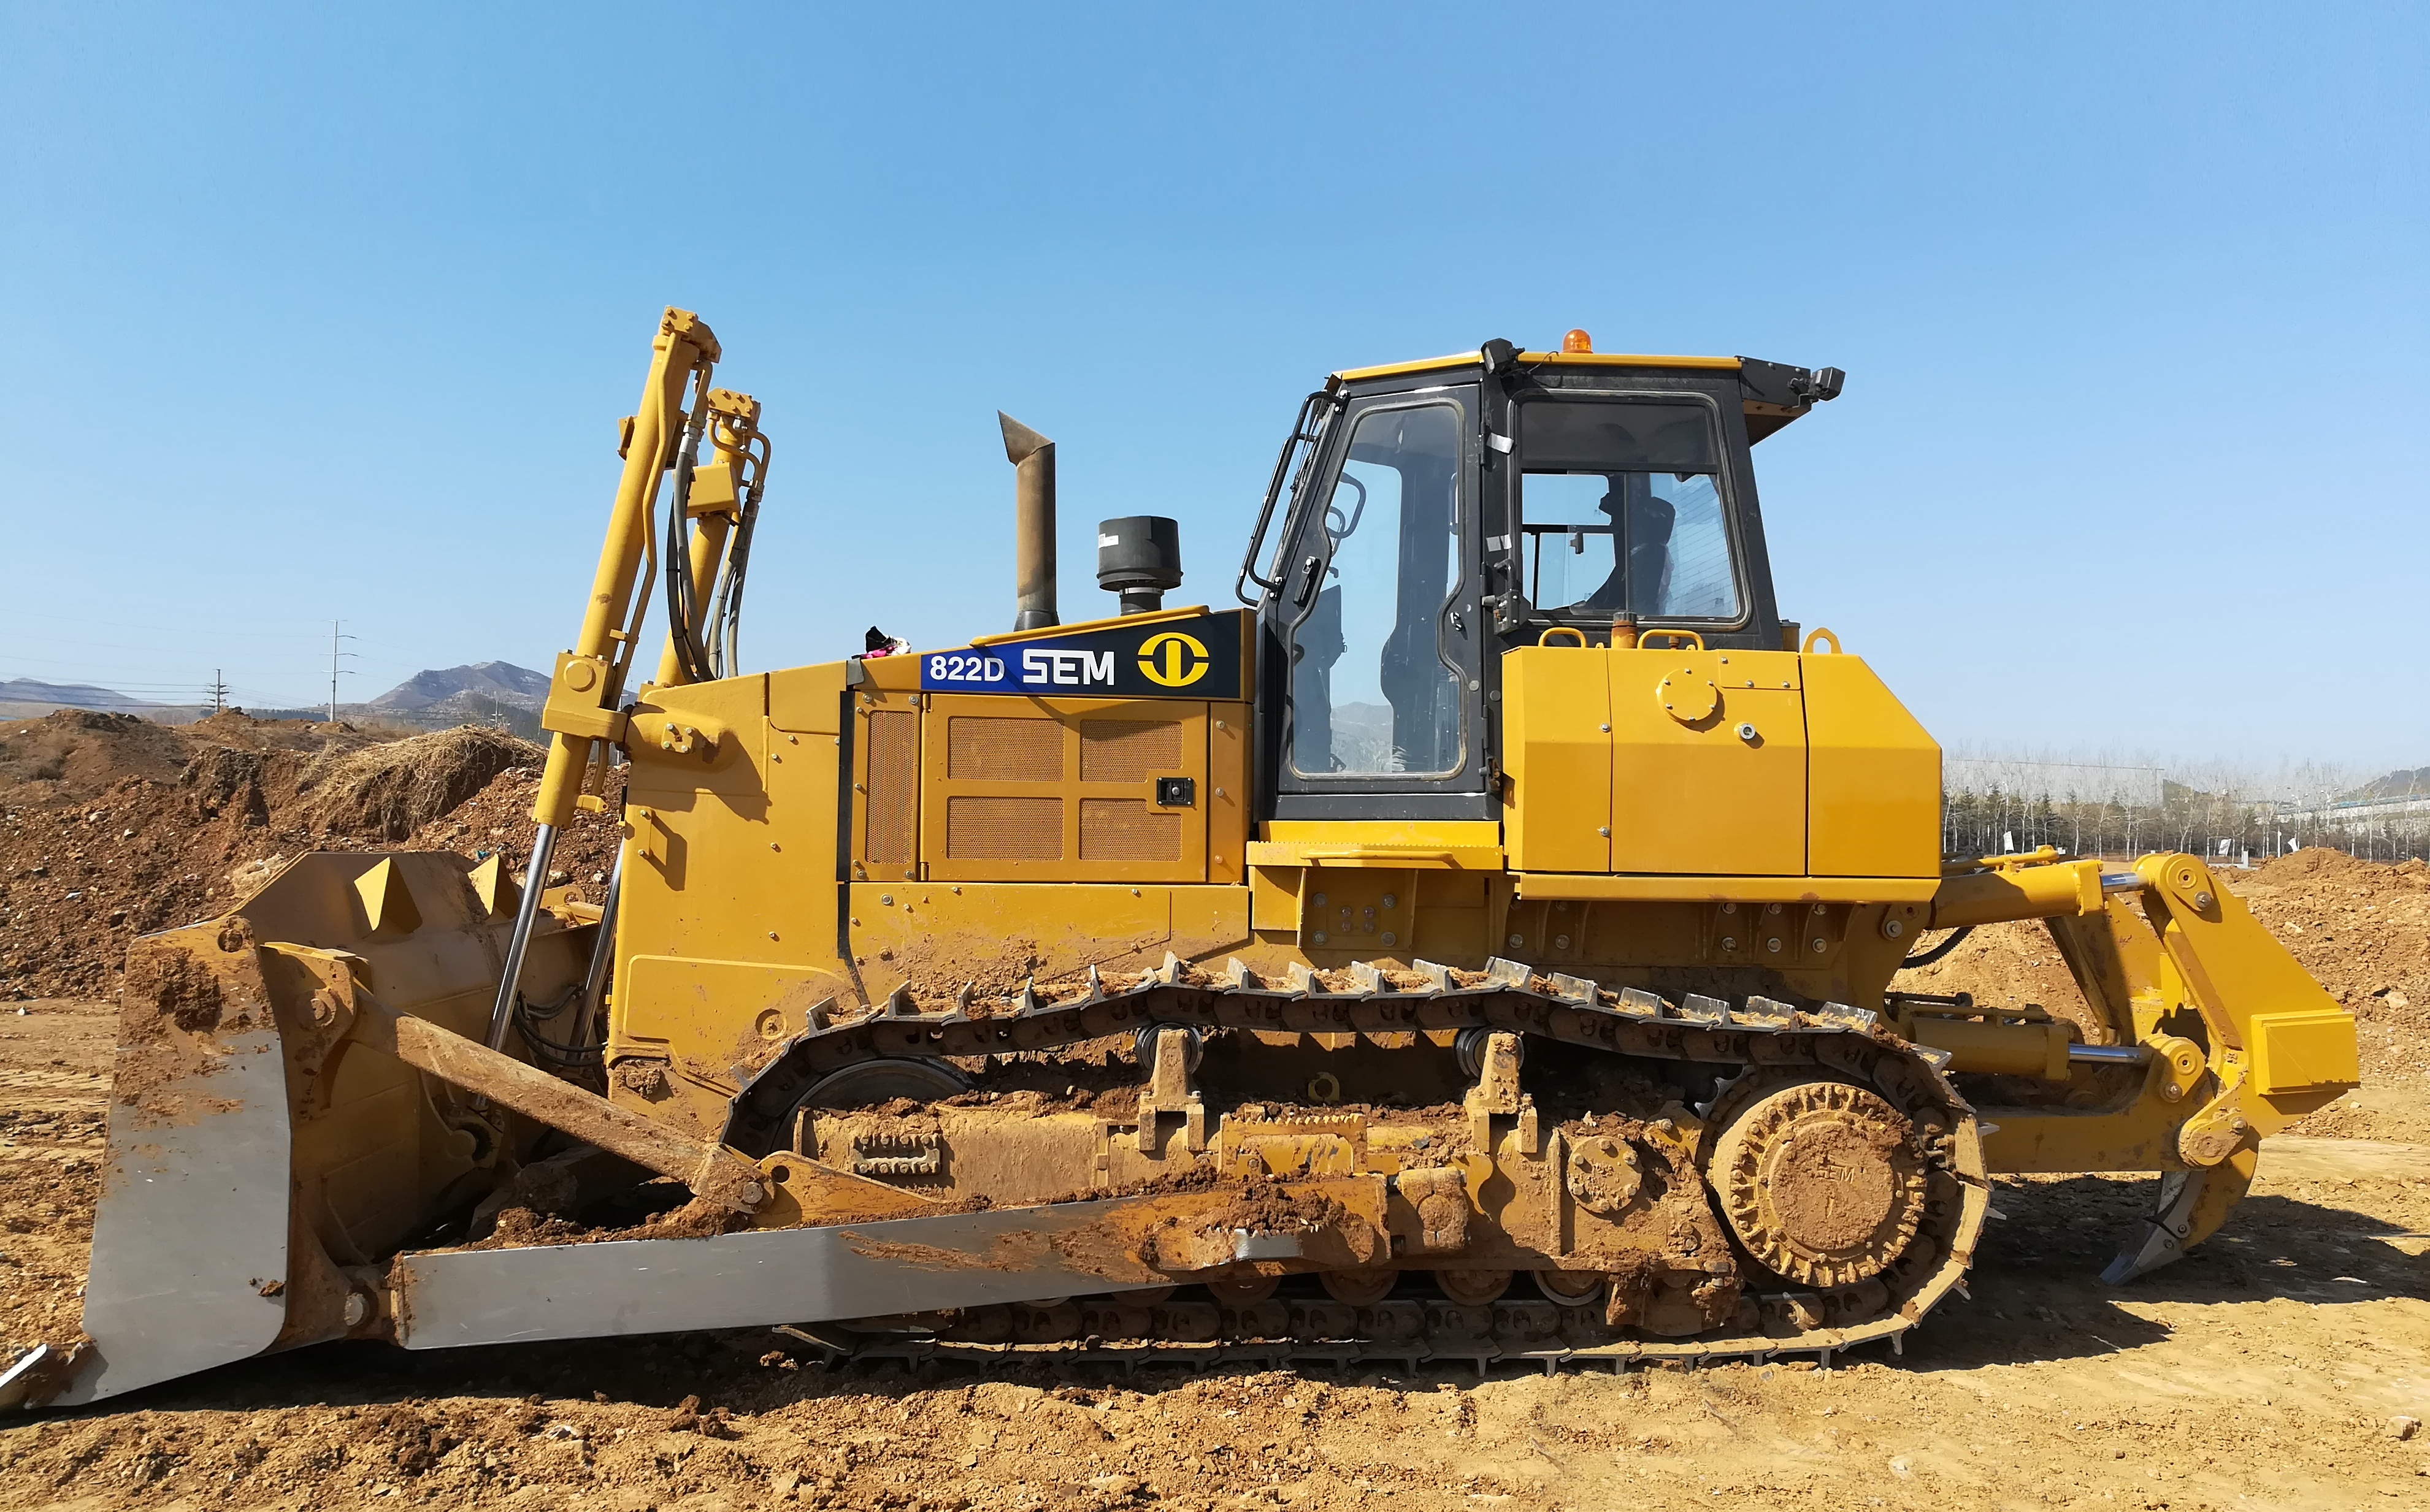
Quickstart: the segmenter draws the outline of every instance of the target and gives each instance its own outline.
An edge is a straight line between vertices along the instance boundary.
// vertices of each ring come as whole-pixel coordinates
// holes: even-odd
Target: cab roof
[[[1759,440],[1806,412],[1815,403],[1838,397],[1845,375],[1834,368],[1812,370],[1747,357],[1593,353],[1589,351],[1518,351],[1509,357],[1521,366],[1574,370],[1690,370],[1738,374],[1750,441]],[[1333,386],[1480,366],[1488,360],[1484,350],[1340,371],[1330,375]]]

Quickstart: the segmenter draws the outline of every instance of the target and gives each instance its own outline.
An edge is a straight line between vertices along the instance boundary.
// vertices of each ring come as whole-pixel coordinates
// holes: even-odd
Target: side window
[[[1291,766],[1300,776],[1445,774],[1461,769],[1465,749],[1460,675],[1444,654],[1443,621],[1461,582],[1459,485],[1463,426],[1457,406],[1434,403],[1368,411],[1356,421],[1346,457],[1321,515],[1308,521],[1297,555],[1320,563],[1299,579],[1308,606],[1293,632],[1290,690],[1292,717]]]
[[[1603,621],[1623,610],[1649,619],[1737,621],[1743,611],[1739,575],[1720,487],[1719,446],[1710,413],[1702,405],[1540,399],[1522,406],[1519,420],[1523,593],[1539,611],[1559,618]]]

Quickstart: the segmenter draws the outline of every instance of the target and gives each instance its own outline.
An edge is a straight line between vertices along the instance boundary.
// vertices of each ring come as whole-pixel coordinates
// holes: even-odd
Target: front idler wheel
[[[1789,1085],[1757,1099],[1733,1119],[1713,1144],[1707,1177],[1734,1234],[1754,1259],[1786,1280],[1814,1288],[1843,1288],[1888,1271],[1911,1243],[1926,1213],[1927,1162],[1909,1121],[1876,1092],[1837,1080],[1814,1079]]]

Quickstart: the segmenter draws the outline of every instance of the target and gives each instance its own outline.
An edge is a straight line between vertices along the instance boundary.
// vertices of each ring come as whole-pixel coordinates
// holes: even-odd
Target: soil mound
[[[327,832],[387,840],[405,840],[482,791],[503,772],[538,761],[541,752],[528,743],[492,730],[468,726],[370,747],[318,763],[308,778],[314,793],[305,809],[305,821]]]
[[[2397,866],[2362,859],[2337,850],[2322,847],[2309,847],[2264,862],[2245,876],[2255,882],[2282,885],[2311,880],[2357,882],[2374,886],[2384,885],[2398,875],[2416,877],[2430,885],[2430,869],[2418,859]]]
[[[519,862],[528,855],[534,829],[529,814],[541,750],[491,729],[471,728],[427,733],[296,721],[259,721],[234,710],[184,727],[156,724],[133,716],[71,710],[0,725],[0,999],[111,994],[133,937],[225,911],[290,858],[313,850],[384,848],[457,849]],[[577,882],[595,902],[617,846],[612,815],[579,814],[562,841],[548,885]]]
[[[17,803],[23,790],[40,790],[59,801],[93,796],[127,776],[175,782],[190,758],[189,747],[175,729],[129,715],[65,709],[40,718],[0,724],[0,796]]]
[[[480,857],[501,851],[516,861],[529,855],[538,829],[531,813],[541,776],[536,747],[533,762],[503,770],[470,799],[425,824],[411,837],[407,849],[454,851]],[[558,837],[547,885],[573,884],[588,900],[598,901],[621,844],[622,831],[614,813],[578,812]]]

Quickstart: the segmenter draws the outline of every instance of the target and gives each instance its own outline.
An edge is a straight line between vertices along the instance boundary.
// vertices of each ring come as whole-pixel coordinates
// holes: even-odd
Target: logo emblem
[[[1185,687],[1204,678],[1212,663],[1204,642],[1178,631],[1169,631],[1150,638],[1139,647],[1137,664],[1141,673],[1154,683],[1166,688]]]

